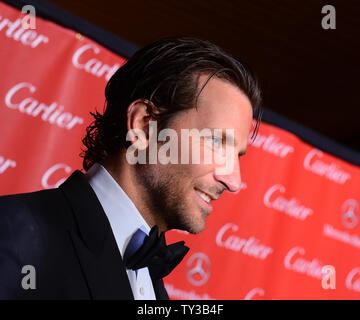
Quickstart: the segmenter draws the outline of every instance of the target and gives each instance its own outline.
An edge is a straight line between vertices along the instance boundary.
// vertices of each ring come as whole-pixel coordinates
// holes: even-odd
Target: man
[[[162,280],[180,261],[188,249],[181,243],[165,247],[163,232],[170,229],[179,229],[194,233],[201,232],[212,209],[211,202],[218,199],[224,191],[238,192],[241,184],[239,156],[245,153],[254,112],[260,109],[260,91],[256,80],[248,68],[211,43],[187,37],[162,39],[141,49],[113,75],[105,88],[106,106],[104,113],[92,113],[94,121],[87,129],[83,142],[86,148],[83,153],[85,174],[77,170],[58,188],[30,193],[0,197],[0,299],[168,299]],[[185,150],[186,142],[182,134],[185,129],[206,132],[187,141],[190,152]],[[217,156],[231,164],[230,170],[219,170],[225,164],[214,160]],[[191,158],[198,150],[201,161],[183,161],[187,156]],[[171,137],[177,137],[168,145],[171,156],[163,152]],[[258,112],[255,135],[262,112]],[[211,153],[210,162],[205,156],[210,149]],[[165,129],[166,140],[160,133]],[[145,154],[142,161],[134,161]]]

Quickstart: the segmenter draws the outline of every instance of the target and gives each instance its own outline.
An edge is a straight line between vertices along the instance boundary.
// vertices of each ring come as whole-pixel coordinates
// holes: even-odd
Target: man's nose
[[[240,190],[241,182],[240,162],[237,158],[234,162],[234,167],[232,171],[230,173],[226,174],[217,174],[215,169],[214,177],[225,186],[228,191],[233,192],[237,192]]]

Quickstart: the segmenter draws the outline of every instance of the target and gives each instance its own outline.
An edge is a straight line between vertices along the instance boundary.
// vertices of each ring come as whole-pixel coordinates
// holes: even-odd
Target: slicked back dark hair
[[[213,76],[229,82],[239,88],[249,99],[256,117],[256,126],[252,137],[256,137],[261,118],[262,111],[261,93],[257,78],[246,64],[237,60],[210,42],[189,37],[168,37],[149,44],[138,51],[121,67],[116,71],[107,84],[105,91],[106,102],[103,114],[90,112],[95,119],[87,128],[85,136],[82,141],[86,148],[81,155],[83,159],[83,166],[86,171],[96,162],[102,162],[130,144],[126,141],[127,127],[127,108],[134,101],[138,99],[150,100],[157,110],[148,109],[153,120],[157,120],[158,130],[165,127],[176,113],[186,109],[196,108],[199,94]],[[208,79],[199,91],[198,85],[198,77],[203,74],[209,74]]]

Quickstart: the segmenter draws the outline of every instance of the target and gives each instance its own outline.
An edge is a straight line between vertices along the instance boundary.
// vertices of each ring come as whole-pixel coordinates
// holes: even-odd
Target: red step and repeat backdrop
[[[172,299],[360,299],[360,168],[343,161],[300,140],[296,135],[277,127],[262,122],[257,138],[241,161],[243,184],[239,194],[226,194],[217,202],[204,231],[199,236],[177,231],[168,232],[167,241],[185,240],[191,249],[182,263],[164,282]],[[19,193],[57,187],[76,169],[81,169],[81,140],[90,121],[89,111],[102,110],[104,103],[104,90],[107,80],[126,60],[76,32],[40,18],[36,18],[36,29],[23,30],[21,23],[24,14],[12,7],[0,2],[0,194]]]

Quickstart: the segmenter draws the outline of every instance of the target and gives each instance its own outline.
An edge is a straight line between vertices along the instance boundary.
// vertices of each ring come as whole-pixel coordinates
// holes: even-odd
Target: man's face
[[[165,165],[160,163],[154,164],[138,165],[136,172],[138,182],[145,188],[147,195],[147,206],[152,210],[154,215],[160,216],[168,229],[181,229],[193,233],[199,233],[205,228],[206,218],[212,210],[212,202],[220,197],[223,191],[236,192],[240,190],[241,178],[238,154],[245,152],[251,127],[253,114],[251,105],[247,97],[235,86],[223,80],[213,77],[207,84],[200,94],[197,107],[180,112],[172,119],[171,126],[177,133],[179,147],[178,158],[178,164],[170,163]],[[181,163],[181,129],[196,129],[200,131],[209,128],[213,134],[215,129],[220,129],[225,133],[227,129],[232,129],[234,141],[232,145],[231,159],[227,158],[227,161],[233,161],[233,169],[229,172],[222,172],[216,169],[224,166],[215,161],[204,161],[202,156],[207,148],[212,148],[216,154],[219,140],[203,137],[197,142],[190,140],[189,149],[199,147],[201,156],[200,163],[192,163],[192,157],[191,150],[189,156],[190,164]],[[199,88],[207,80],[208,75],[202,75],[199,79]],[[227,140],[223,139],[222,143],[225,150]]]

